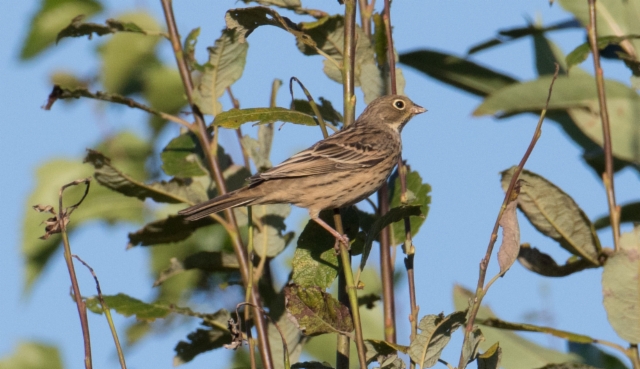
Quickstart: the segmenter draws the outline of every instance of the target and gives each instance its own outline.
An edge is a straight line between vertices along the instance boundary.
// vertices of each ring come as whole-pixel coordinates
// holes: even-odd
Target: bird
[[[294,155],[280,164],[251,177],[247,186],[184,209],[177,213],[189,221],[194,221],[229,208],[264,204],[289,203],[308,210],[310,218],[334,236],[337,242],[342,242],[348,247],[349,241],[346,235],[342,235],[320,218],[319,213],[323,210],[351,206],[368,197],[379,189],[391,174],[399,159],[402,150],[401,131],[411,118],[427,111],[403,95],[385,95],[374,100],[369,104],[353,124]]]

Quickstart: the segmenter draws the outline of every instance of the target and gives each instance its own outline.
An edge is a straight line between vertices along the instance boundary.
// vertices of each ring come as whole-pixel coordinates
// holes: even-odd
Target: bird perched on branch
[[[188,220],[197,220],[217,212],[230,208],[262,204],[289,203],[308,209],[310,217],[329,232],[338,240],[348,245],[348,239],[323,221],[319,216],[320,210],[345,207],[356,203],[368,197],[380,188],[390,175],[400,156],[402,147],[400,133],[405,124],[414,116],[427,110],[415,104],[407,97],[396,95],[388,95],[376,99],[370,103],[354,123],[343,130],[319,142],[270,169],[251,177],[247,186],[180,211]]]

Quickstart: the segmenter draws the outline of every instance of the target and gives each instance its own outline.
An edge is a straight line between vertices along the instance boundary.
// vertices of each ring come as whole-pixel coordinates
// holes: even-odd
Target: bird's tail
[[[243,188],[214,198],[204,202],[179,211],[178,214],[185,216],[185,220],[193,221],[201,219],[211,214],[219,212],[226,209],[245,205],[259,198],[260,196],[253,193],[248,188]]]

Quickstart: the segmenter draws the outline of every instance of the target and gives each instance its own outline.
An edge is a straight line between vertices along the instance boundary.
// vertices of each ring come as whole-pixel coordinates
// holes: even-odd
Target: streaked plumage
[[[395,95],[387,95],[379,98],[370,103],[354,124],[299,153],[294,155],[280,164],[264,172],[251,177],[248,186],[185,209],[178,213],[190,220],[196,220],[228,208],[261,204],[288,203],[308,209],[310,217],[339,239],[345,239],[319,218],[319,212],[324,209],[345,207],[356,203],[366,198],[378,190],[391,173],[397,162],[402,149],[400,133],[403,127],[413,116],[427,111],[406,97]]]

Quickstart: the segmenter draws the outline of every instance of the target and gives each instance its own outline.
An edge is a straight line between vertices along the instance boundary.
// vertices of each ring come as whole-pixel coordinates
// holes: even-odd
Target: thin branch
[[[249,159],[249,155],[246,149],[242,143],[243,134],[240,126],[235,131],[242,154],[245,168],[251,172],[251,168]],[[240,109],[240,105],[238,100],[234,96],[232,92],[230,85],[226,90],[231,100],[234,109]]]
[[[517,180],[534,148],[542,132],[541,128],[545,118],[551,96],[554,83],[557,78],[559,71],[559,66],[556,62],[556,67],[554,75],[549,88],[545,107],[542,111],[537,125],[530,143],[513,175],[505,194],[503,202],[493,227],[486,253],[484,257],[480,262],[479,275],[475,296],[472,300],[472,304],[465,329],[462,347],[464,347],[469,338],[471,332],[472,332],[476,317],[483,299],[487,291],[485,288],[485,282],[486,274],[495,242],[496,242],[499,228],[499,222],[516,187]],[[465,362],[463,353],[461,352],[458,368],[464,369],[467,363]]]
[[[606,98],[603,71],[600,62],[599,50],[597,44],[596,0],[588,0],[590,21],[588,29],[589,41],[593,57],[600,114],[602,125],[604,145],[605,163],[605,171],[602,175],[606,191],[609,210],[615,250],[619,250],[620,226],[620,211],[616,205],[614,179],[613,159],[609,117]]]
[[[77,88],[72,90],[68,89],[64,89],[57,85],[54,85],[53,89],[49,96],[46,105],[42,108],[49,111],[57,99],[77,99],[82,97],[124,105],[133,108],[139,109],[163,119],[177,123],[190,130],[191,124],[182,118],[156,110],[148,106],[127,97],[117,94],[98,91],[94,93],[85,88]]]
[[[347,127],[355,121],[355,96],[354,92],[355,78],[355,51],[356,41],[355,37],[356,25],[356,0],[345,0],[343,60],[342,72],[344,113],[344,127]],[[339,300],[344,303],[349,303],[355,330],[355,342],[357,350],[359,365],[361,369],[366,369],[366,350],[364,344],[356,287],[351,266],[351,258],[348,246],[341,242],[337,242],[340,248],[341,265],[343,272],[339,274],[338,284],[347,294],[339,293]],[[336,368],[348,368],[349,340],[343,335],[339,335]],[[337,232],[343,234],[342,224],[339,210],[335,209],[333,214]]]
[[[90,337],[86,306],[82,298],[77,280],[76,274],[72,259],[72,255],[66,227],[69,220],[69,216],[72,211],[80,205],[87,195],[89,190],[91,178],[85,178],[87,179],[77,180],[62,186],[59,192],[59,205],[57,218],[59,223],[59,228],[61,232],[64,249],[64,257],[71,281],[74,301],[75,300],[82,328],[85,356],[84,360],[86,369],[92,369],[92,359]],[[85,193],[79,202],[67,209],[63,209],[63,193],[66,188],[77,185],[82,183],[86,183]]]
[[[296,81],[302,89],[309,102],[312,109],[318,120],[318,123],[321,129],[324,138],[328,138],[328,132],[326,127],[327,125],[324,120],[316,103],[311,94],[297,77],[290,77],[289,88],[291,96],[293,102],[294,98],[293,87],[293,81]]]
[[[193,82],[184,55],[173,12],[171,0],[161,0],[162,6],[174,53],[187,98],[194,114],[196,122],[189,128],[196,133],[205,154],[211,175],[220,195],[227,193],[224,179],[218,163],[211,150],[210,140],[202,114],[193,102]],[[258,290],[255,286],[252,295],[252,306],[254,306],[254,320],[258,336],[260,352],[263,366],[267,369],[273,369],[273,365],[269,343],[266,323],[260,311],[261,299]],[[233,211],[229,209],[225,209],[225,216],[228,222],[232,225],[235,232],[229,234],[233,244],[234,252],[238,260],[244,287],[248,286],[251,277],[249,273],[248,260]]]
[[[92,267],[91,267],[83,260],[75,254],[71,256],[74,257],[88,269],[93,277],[96,284],[97,296],[99,301],[101,305],[109,326],[112,334],[117,351],[120,364],[122,369],[127,369],[126,364],[124,356],[122,349],[113,320],[110,310],[107,304],[104,300],[99,281]]]

